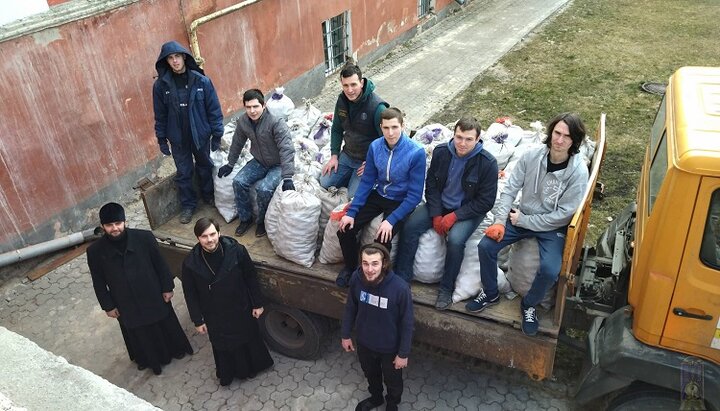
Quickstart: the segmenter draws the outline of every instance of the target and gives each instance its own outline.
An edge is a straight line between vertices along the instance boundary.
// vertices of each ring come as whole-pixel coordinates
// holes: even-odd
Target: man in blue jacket
[[[403,390],[402,369],[407,368],[414,324],[412,296],[408,284],[393,274],[390,268],[390,256],[388,250],[380,244],[372,243],[363,246],[360,252],[362,266],[352,275],[341,330],[341,342],[343,349],[347,352],[355,351],[351,336],[352,328],[356,330],[357,350],[361,367],[369,384],[370,397],[358,403],[355,411],[368,411],[383,404],[383,380],[387,388],[386,410],[397,410]]]
[[[380,125],[384,136],[375,140],[369,146],[363,175],[355,195],[347,212],[340,221],[338,235],[345,265],[336,279],[337,286],[346,287],[351,275],[358,265],[358,243],[357,236],[361,229],[379,215],[383,214],[384,218],[374,238],[389,250],[392,237],[398,233],[404,220],[415,208],[421,200],[425,173],[425,152],[421,146],[403,133],[403,114],[396,108],[388,108],[382,112]]]
[[[219,101],[211,80],[206,76],[188,50],[175,41],[163,44],[155,65],[158,75],[153,87],[153,100],[155,123],[155,132],[161,152],[165,155],[172,155],[177,171],[175,180],[181,205],[180,223],[188,224],[198,203],[193,186],[193,172],[197,173],[202,198],[206,203],[214,205],[214,192],[212,175],[213,167],[210,152],[218,149],[223,132],[223,116]]]
[[[407,220],[400,235],[395,267],[397,275],[409,282],[413,277],[413,265],[418,246],[420,236],[432,227],[442,237],[447,237],[447,253],[445,258],[444,271],[435,306],[439,310],[447,309],[452,303],[452,295],[464,256],[466,242],[493,206],[497,192],[498,170],[497,161],[490,153],[483,149],[483,144],[480,139],[481,127],[475,118],[462,118],[456,123],[452,141],[435,147],[426,181],[425,204],[420,205]]]

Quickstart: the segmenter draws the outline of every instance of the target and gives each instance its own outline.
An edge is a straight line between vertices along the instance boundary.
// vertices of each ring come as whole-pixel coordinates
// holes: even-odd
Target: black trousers
[[[385,198],[378,194],[376,190],[372,190],[365,204],[361,206],[354,220],[354,225],[352,229],[348,229],[344,232],[338,231],[339,240],[345,264],[347,270],[354,271],[358,266],[358,258],[359,246],[357,237],[361,230],[376,217],[382,213],[387,218],[401,203],[401,201],[396,201]],[[393,237],[399,232],[405,219],[397,222],[393,227],[392,233]],[[380,243],[390,251],[392,242],[388,241],[387,243]]]
[[[396,356],[395,354],[385,354],[376,352],[358,343],[357,351],[362,370],[369,383],[369,391],[374,400],[381,400],[383,396],[383,379],[388,391],[385,400],[389,405],[396,405],[400,403],[403,389],[403,384],[402,369],[395,369],[393,361]]]

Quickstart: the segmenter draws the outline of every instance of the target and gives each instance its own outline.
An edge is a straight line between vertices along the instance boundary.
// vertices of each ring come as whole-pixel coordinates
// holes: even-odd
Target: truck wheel
[[[671,390],[643,383],[644,384],[633,384],[613,399],[607,409],[609,411],[644,411],[648,410],[661,411],[675,411],[679,409],[681,405],[679,393]]]
[[[290,357],[301,359],[313,359],[319,354],[323,327],[312,319],[309,315],[298,309],[276,304],[266,304],[264,313],[260,318],[260,327],[265,340],[273,350]]]

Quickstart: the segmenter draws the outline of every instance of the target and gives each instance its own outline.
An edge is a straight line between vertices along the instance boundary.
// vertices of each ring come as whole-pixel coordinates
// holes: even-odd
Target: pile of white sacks
[[[295,148],[295,175],[293,179],[296,190],[284,192],[278,188],[269,205],[265,220],[268,237],[277,255],[309,268],[317,258],[321,264],[342,263],[342,255],[337,235],[338,225],[348,205],[349,200],[346,188],[324,190],[318,182],[322,167],[330,158],[330,132],[332,124],[332,113],[324,114],[307,102],[297,109],[280,88],[267,103],[267,109],[279,116],[286,117]],[[507,182],[520,156],[529,148],[542,145],[545,135],[541,122],[532,122],[530,130],[524,130],[505,119],[499,119],[482,134],[484,148],[496,157],[500,171],[496,199]],[[499,290],[509,298],[527,294],[539,264],[537,240],[528,238],[502,250],[499,256],[497,273]],[[453,301],[457,302],[476,296],[482,287],[477,249],[477,245],[484,235],[484,231],[495,219],[491,210],[466,244],[465,254],[453,295]],[[425,283],[438,283],[442,277],[446,252],[445,241],[432,228],[421,236],[414,264],[415,280]],[[228,223],[236,217],[232,179],[250,158],[248,141],[230,176],[220,179],[215,176],[215,198],[217,209]],[[433,151],[438,144],[447,144],[453,137],[452,125],[430,124],[418,130],[412,138],[425,147],[428,169]],[[216,170],[227,162],[227,153],[235,129],[234,120],[226,126],[220,150],[211,154]],[[361,244],[372,242],[383,217],[379,216],[363,229]],[[594,142],[587,137],[580,151],[588,164],[594,152]],[[547,308],[553,303],[554,290],[550,290],[541,304]],[[396,251],[397,236],[393,241],[392,259]]]

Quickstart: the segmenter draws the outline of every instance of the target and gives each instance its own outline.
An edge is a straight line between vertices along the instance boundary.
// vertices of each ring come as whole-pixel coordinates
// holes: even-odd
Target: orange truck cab
[[[611,226],[601,240],[606,243],[596,251],[599,257],[606,257],[616,277],[616,290],[620,290],[622,304],[608,316],[595,318],[588,335],[589,354],[582,382],[575,397],[581,403],[612,394],[609,410],[720,409],[720,68],[684,67],[672,75],[655,119],[644,161],[636,199]]]

